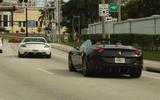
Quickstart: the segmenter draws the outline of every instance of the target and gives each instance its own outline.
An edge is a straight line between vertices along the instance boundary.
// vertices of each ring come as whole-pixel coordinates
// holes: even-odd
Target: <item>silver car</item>
[[[25,56],[26,55],[40,55],[48,57],[46,58],[51,58],[51,45],[48,43],[47,42],[45,38],[41,37],[25,37],[19,45],[18,50],[18,57],[20,58]]]

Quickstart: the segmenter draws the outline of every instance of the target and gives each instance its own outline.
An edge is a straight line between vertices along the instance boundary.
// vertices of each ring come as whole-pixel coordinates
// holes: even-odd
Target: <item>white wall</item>
[[[145,34],[160,34],[160,16],[153,16],[149,17],[136,19],[130,19],[125,21],[119,22],[115,22],[117,23],[113,22],[109,23],[105,22],[105,32],[108,33],[108,32],[111,33],[130,33]],[[102,24],[100,23],[93,23],[95,24],[90,24],[89,27],[89,32],[90,34],[94,33],[92,34],[98,33],[102,33]]]

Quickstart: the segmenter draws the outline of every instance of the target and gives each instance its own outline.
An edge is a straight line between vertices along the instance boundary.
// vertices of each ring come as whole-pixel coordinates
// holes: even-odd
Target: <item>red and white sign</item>
[[[109,5],[107,4],[99,4],[99,16],[109,16],[110,15],[109,12]]]

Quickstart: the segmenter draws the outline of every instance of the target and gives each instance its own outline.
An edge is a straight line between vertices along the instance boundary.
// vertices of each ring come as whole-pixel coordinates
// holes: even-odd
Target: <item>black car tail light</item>
[[[136,49],[135,54],[139,56],[140,56],[142,52],[141,51],[140,49]]]
[[[104,48],[98,48],[97,51],[100,55],[101,54],[104,52]]]

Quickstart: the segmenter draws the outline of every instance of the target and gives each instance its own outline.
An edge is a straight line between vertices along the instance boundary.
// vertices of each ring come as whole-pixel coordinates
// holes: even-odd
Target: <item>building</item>
[[[3,2],[4,3],[0,3],[0,27],[4,27],[7,31],[7,32],[12,33],[18,33],[16,32],[25,33],[26,31],[26,8],[24,7],[16,6],[16,4],[15,3],[11,3]],[[27,20],[28,19],[27,23],[28,27],[28,33],[39,33],[38,27],[40,26],[39,24],[40,22],[38,20],[41,15],[41,12],[37,9],[29,6],[31,6],[30,4],[27,9],[28,16]],[[33,1],[32,2],[33,4]]]

